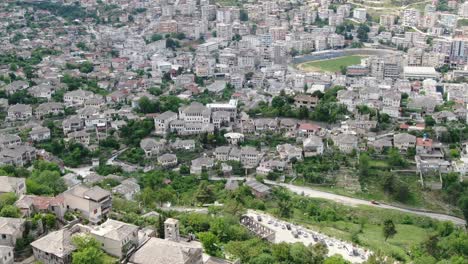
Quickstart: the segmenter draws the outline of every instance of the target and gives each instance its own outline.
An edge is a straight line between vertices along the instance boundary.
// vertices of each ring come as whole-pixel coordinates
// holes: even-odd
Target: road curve
[[[303,194],[306,196],[314,198],[320,198],[334,201],[335,202],[350,206],[355,206],[362,205],[371,206],[379,208],[397,210],[402,212],[415,214],[428,217],[434,219],[441,221],[448,221],[452,222],[457,225],[464,226],[465,224],[465,220],[461,218],[456,217],[449,215],[437,213],[421,211],[416,209],[412,209],[402,208],[386,204],[380,204],[378,205],[370,203],[370,201],[349,197],[335,194],[323,191],[315,190],[309,187],[300,186],[289,184],[273,182],[274,181],[265,180],[265,183],[271,185],[275,185],[284,187],[297,194]]]

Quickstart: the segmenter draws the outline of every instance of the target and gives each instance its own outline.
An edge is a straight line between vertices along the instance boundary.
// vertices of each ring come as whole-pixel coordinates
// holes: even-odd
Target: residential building
[[[0,264],[13,264],[14,262],[14,248],[9,246],[0,246]]]
[[[303,143],[304,157],[309,157],[313,156],[322,155],[324,150],[324,145],[322,139],[320,137],[313,135],[310,136],[304,139]]]
[[[271,191],[270,187],[257,181],[253,179],[251,180],[247,180],[244,184],[249,187],[250,187],[252,192],[257,198],[261,198],[265,197],[269,195]]]
[[[72,242],[72,232],[67,229],[60,229],[62,230],[54,231],[32,242],[31,246],[33,250],[34,258],[41,263],[46,264],[68,264],[72,263],[71,253],[76,250],[75,246]]]
[[[206,157],[201,157],[191,161],[190,172],[192,174],[198,174],[198,175],[202,173],[203,169],[209,169],[213,167],[214,165],[214,161],[212,158]]]
[[[353,11],[353,17],[361,22],[365,22],[367,19],[367,12],[365,8],[355,8]]]
[[[32,117],[32,108],[30,105],[20,104],[17,104],[9,106],[6,119],[10,121],[23,121],[28,119]]]
[[[155,128],[155,133],[158,135],[166,135],[169,131],[170,127],[169,125],[171,121],[177,120],[177,114],[171,111],[167,111],[154,118]]]
[[[119,259],[122,259],[135,251],[138,245],[138,226],[110,219],[107,219],[104,223],[91,229],[90,232],[91,236],[95,238],[101,245],[102,248],[106,253]]]
[[[20,196],[26,193],[26,187],[25,178],[15,177],[4,176],[0,176],[0,194],[9,193],[13,193],[18,196]]]
[[[112,193],[114,194],[118,194],[128,200],[133,200],[135,197],[140,191],[140,187],[135,178],[128,178],[120,183],[120,184],[112,188]]]
[[[294,103],[295,107],[299,108],[301,107],[305,107],[308,109],[314,109],[316,106],[319,100],[319,98],[310,95],[306,95],[302,94],[294,97]]]
[[[112,200],[110,192],[101,188],[97,186],[90,188],[83,185],[77,185],[62,193],[61,195],[64,199],[67,209],[76,210],[82,213],[83,217],[87,218],[90,222],[95,224],[101,221],[106,217],[110,210],[112,206]]]
[[[20,209],[21,212],[24,217],[32,217],[36,213],[51,213],[55,215],[58,219],[63,220],[66,210],[66,208],[63,197],[57,196],[59,197],[51,197],[31,195],[23,195],[15,202],[15,206]]]
[[[157,155],[166,148],[166,140],[164,139],[157,140],[152,138],[146,138],[141,140],[140,144],[140,148],[144,150],[146,158],[150,158]]]
[[[51,133],[49,128],[40,126],[36,126],[34,127],[33,127],[29,134],[29,137],[34,141],[42,141],[49,140],[51,137]]]
[[[0,245],[4,246],[8,246],[15,247],[17,239],[23,238],[23,234],[25,230],[25,219],[16,218],[0,217]]]
[[[332,138],[335,144],[341,152],[347,153],[351,153],[353,150],[357,150],[358,144],[358,139],[355,135],[349,134],[342,134],[335,136]]]
[[[160,156],[158,156],[157,160],[159,164],[163,167],[167,168],[169,167],[173,167],[177,165],[177,156],[174,154],[167,153]]]

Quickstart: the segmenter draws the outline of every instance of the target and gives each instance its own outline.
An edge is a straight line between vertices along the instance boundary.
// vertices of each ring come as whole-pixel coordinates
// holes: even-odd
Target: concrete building
[[[90,230],[90,234],[101,244],[104,251],[110,255],[121,259],[127,256],[135,251],[138,245],[138,226],[110,219],[102,224]]]
[[[361,22],[365,22],[367,19],[367,12],[365,8],[355,8],[353,11],[353,17]]]
[[[85,218],[86,218],[92,223],[96,224],[106,218],[112,206],[112,200],[110,192],[101,188],[97,186],[90,188],[83,185],[77,185],[61,194],[62,195],[67,209],[76,210],[81,212]]]

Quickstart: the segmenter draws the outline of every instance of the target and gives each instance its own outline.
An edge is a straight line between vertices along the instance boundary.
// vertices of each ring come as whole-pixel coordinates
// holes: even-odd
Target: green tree
[[[348,264],[351,263],[347,261],[343,259],[344,258],[340,255],[334,255],[326,259],[323,263],[324,264]]]
[[[359,157],[359,169],[360,175],[364,176],[368,176],[369,175],[370,167],[370,158],[367,153],[361,153]]]
[[[240,12],[240,20],[243,21],[247,21],[249,20],[247,11],[243,9],[241,9]]]
[[[465,195],[461,198],[460,198],[458,203],[461,210],[465,219],[467,227],[468,225],[468,195]]]
[[[103,264],[104,262],[103,257],[104,259],[104,254],[100,247],[99,243],[92,237],[88,235],[81,235],[79,236],[74,236],[72,239],[72,243],[76,246],[77,250],[72,253],[72,264]]]
[[[20,210],[16,207],[13,205],[5,205],[0,211],[0,216],[3,217],[19,218],[20,216]]]
[[[386,242],[388,240],[386,239],[393,237],[397,232],[395,225],[393,221],[394,220],[389,219],[384,221],[383,232],[385,239]]]
[[[5,193],[0,195],[0,210],[5,206],[10,205],[14,205],[15,201],[16,203],[17,198],[15,194],[16,193]]]
[[[199,239],[202,243],[204,249],[206,253],[212,256],[221,256],[220,244],[218,237],[213,234],[214,233],[208,232],[201,232],[197,234],[197,235]]]

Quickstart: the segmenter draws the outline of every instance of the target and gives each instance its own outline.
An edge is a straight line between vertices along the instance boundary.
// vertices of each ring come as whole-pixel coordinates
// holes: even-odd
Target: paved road
[[[315,190],[309,187],[299,186],[294,185],[290,184],[280,183],[272,182],[274,181],[265,180],[265,183],[272,185],[276,185],[284,187],[295,193],[299,194],[303,194],[308,197],[319,198],[330,200],[350,206],[366,205],[375,207],[380,208],[397,210],[403,212],[415,214],[432,218],[437,220],[444,221],[450,221],[457,225],[465,226],[465,220],[460,218],[444,214],[436,213],[426,212],[415,210],[402,208],[390,205],[384,204],[375,205],[366,200],[359,199],[317,190]]]
[[[69,167],[65,167],[66,170],[72,171],[72,172],[81,176],[84,178],[91,174],[93,172],[92,169],[94,167],[90,166],[84,166],[80,167],[74,168]],[[119,155],[124,152],[127,148],[123,148],[125,149],[120,150],[110,157],[106,162],[106,164],[110,165],[114,165],[114,161],[118,155]]]

